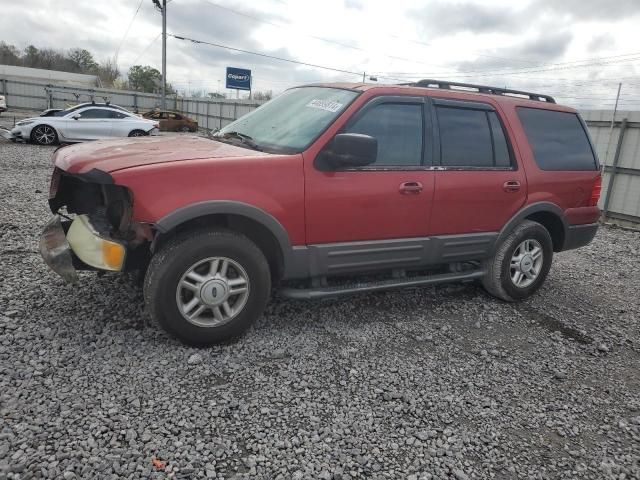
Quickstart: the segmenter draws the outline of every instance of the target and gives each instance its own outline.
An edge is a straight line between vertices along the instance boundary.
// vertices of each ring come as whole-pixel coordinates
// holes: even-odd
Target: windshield
[[[247,147],[285,153],[298,153],[307,148],[344,110],[359,93],[354,91],[322,87],[301,87],[289,90],[255,110],[226,126],[214,135],[217,140],[237,139],[238,143]]]

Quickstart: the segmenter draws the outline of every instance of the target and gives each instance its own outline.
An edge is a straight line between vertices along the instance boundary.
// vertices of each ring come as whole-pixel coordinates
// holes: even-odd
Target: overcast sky
[[[561,102],[583,107],[613,107],[618,81],[623,82],[622,108],[640,109],[640,48],[638,30],[640,23],[640,0],[394,0],[255,0],[251,2],[215,0],[171,0],[168,6],[168,32],[223,45],[352,72],[366,72],[389,84],[421,78],[437,78],[537,90],[557,96]],[[139,0],[80,1],[76,0],[1,0],[3,17],[0,39],[23,49],[27,44],[65,49],[77,46],[91,50],[99,60],[114,56],[139,4]],[[168,80],[181,91],[224,89],[224,70],[227,65],[252,69],[255,89],[278,92],[296,84],[319,81],[360,81],[363,75],[334,72],[168,38]],[[161,69],[161,17],[150,0],[144,0],[119,51],[118,64],[123,73],[133,64],[147,64]]]

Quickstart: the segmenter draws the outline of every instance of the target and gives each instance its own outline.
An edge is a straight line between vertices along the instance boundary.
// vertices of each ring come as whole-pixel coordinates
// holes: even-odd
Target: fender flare
[[[282,252],[285,269],[290,261],[293,249],[287,231],[277,219],[265,211],[252,205],[236,201],[204,201],[184,206],[164,216],[155,223],[155,227],[161,235],[156,236],[152,245],[152,250],[154,249],[156,240],[159,236],[172,230],[181,224],[199,217],[217,214],[235,215],[248,218],[260,224],[271,232],[274,236]]]
[[[514,214],[503,227],[500,231],[497,239],[495,243],[495,248],[527,217],[533,214],[541,212],[545,212],[553,214],[559,218],[563,225],[564,237],[566,240],[569,229],[563,210],[556,204],[549,202],[536,202],[523,208]]]

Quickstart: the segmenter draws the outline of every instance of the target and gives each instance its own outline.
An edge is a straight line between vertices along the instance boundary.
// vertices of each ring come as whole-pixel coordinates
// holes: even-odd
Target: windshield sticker
[[[326,100],[314,99],[309,102],[306,106],[311,108],[315,108],[320,109],[334,113],[340,110],[343,106],[343,104],[338,102]]]

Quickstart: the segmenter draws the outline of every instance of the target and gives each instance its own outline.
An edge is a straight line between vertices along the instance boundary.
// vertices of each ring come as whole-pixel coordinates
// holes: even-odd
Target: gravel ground
[[[602,227],[591,247],[557,255],[547,284],[536,297],[515,306],[491,299],[476,285],[452,285],[373,294],[316,303],[274,300],[258,323],[237,343],[199,350],[183,346],[152,325],[143,310],[141,293],[132,277],[83,274],[79,287],[68,286],[46,268],[36,251],[36,236],[49,215],[46,206],[51,148],[0,143],[0,478],[217,478],[308,479],[391,478],[395,479],[640,478],[640,299],[640,233]]]

